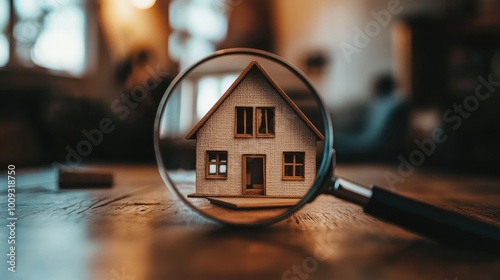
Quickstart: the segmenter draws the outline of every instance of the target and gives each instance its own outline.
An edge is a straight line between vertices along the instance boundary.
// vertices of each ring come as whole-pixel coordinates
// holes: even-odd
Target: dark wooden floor
[[[367,279],[500,279],[500,254],[493,255],[445,247],[363,214],[360,208],[331,197],[322,196],[287,220],[270,227],[252,230],[221,227],[195,214],[174,198],[163,184],[155,166],[100,166],[99,170],[107,170],[115,173],[115,184],[111,189],[97,190],[57,190],[54,170],[26,170],[17,179],[18,188],[17,255],[17,273],[7,272],[7,250],[5,225],[0,225],[2,265],[0,279],[43,279],[66,280],[83,279],[126,280],[157,279]],[[465,177],[451,177],[417,172],[395,188],[397,192],[498,224],[500,223],[500,181]],[[360,183],[386,185],[384,172],[394,170],[388,167],[372,166],[339,166],[337,173]],[[1,216],[6,217],[5,180],[2,176]]]

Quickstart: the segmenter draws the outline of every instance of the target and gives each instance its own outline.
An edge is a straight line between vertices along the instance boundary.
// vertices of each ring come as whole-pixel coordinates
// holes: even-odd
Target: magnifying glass
[[[321,194],[328,194],[362,206],[366,213],[432,239],[458,246],[485,249],[500,248],[500,228],[480,221],[399,195],[376,186],[363,186],[349,180],[334,176],[335,154],[333,147],[333,131],[331,118],[320,96],[308,78],[297,68],[274,54],[254,49],[229,49],[219,51],[201,60],[178,75],[169,86],[159,106],[155,123],[155,152],[160,173],[167,187],[192,209],[205,217],[226,225],[252,227],[269,225],[285,219]]]

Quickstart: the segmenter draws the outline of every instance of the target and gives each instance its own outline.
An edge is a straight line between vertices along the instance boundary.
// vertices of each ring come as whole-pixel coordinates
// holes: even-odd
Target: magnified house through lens
[[[196,140],[196,191],[188,197],[226,198],[254,198],[255,204],[263,203],[262,198],[284,199],[289,198],[302,198],[309,190],[315,178],[316,168],[316,142],[325,138],[257,61],[252,61],[218,101],[188,134],[185,138]]]

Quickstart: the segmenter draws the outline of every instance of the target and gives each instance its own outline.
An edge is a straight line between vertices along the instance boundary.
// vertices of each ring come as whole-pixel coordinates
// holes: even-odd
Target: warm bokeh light
[[[134,7],[141,9],[148,9],[152,7],[156,2],[156,0],[130,0],[130,1]]]
[[[168,23],[168,19],[162,16],[161,9],[154,8],[146,10],[139,9],[133,6],[132,1],[114,0],[102,0],[100,3],[100,10],[99,15],[106,41],[111,51],[111,55],[114,59],[124,61],[141,51],[146,51],[158,61],[163,67],[167,67],[168,59],[167,45],[168,31],[165,27]]]

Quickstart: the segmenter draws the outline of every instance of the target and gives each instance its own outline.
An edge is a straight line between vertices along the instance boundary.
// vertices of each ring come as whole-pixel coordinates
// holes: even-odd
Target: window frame
[[[305,152],[283,152],[282,163],[282,180],[289,181],[304,181],[305,179]],[[296,173],[297,169],[296,168],[301,166],[303,169],[303,175],[301,176],[297,176]],[[291,166],[293,175],[286,175],[286,171],[285,171],[287,166]],[[287,163],[285,159],[287,155],[292,155],[293,159],[291,163]],[[303,163],[298,163],[297,160],[297,155],[301,155],[303,159]]]
[[[254,108],[249,106],[236,106],[235,109],[235,115],[234,132],[235,138],[253,138],[254,134]],[[238,133],[238,109],[241,108],[245,109],[244,112],[244,117],[243,122],[244,126],[243,131],[245,132],[242,134]],[[250,125],[252,126],[251,130],[251,134],[247,134],[246,132],[247,130],[248,118],[247,114],[248,110],[249,109],[251,113],[251,118]]]
[[[205,158],[205,178],[208,179],[227,179],[228,173],[228,152],[226,151],[206,151]],[[216,174],[210,174],[209,169],[211,164],[215,164],[213,162],[210,162],[210,156],[211,154],[215,154],[216,158],[215,165],[216,167]],[[219,174],[219,169],[221,165],[226,165],[226,170],[225,174]],[[221,154],[225,154],[226,159],[225,163],[221,162],[220,157]]]
[[[276,129],[276,120],[275,107],[256,107],[255,113],[255,117],[256,123],[255,122],[256,137],[261,138],[273,138],[275,137]],[[266,123],[266,128],[267,132],[265,133],[260,133],[259,130],[261,121],[261,115],[263,114],[259,114],[259,110],[265,111],[266,112],[265,116],[267,120],[265,123]],[[270,125],[269,121],[268,110],[272,110],[273,114],[273,119],[272,117],[273,125],[273,132],[269,134],[269,129]]]
[[[34,74],[66,79],[72,82],[92,78],[88,75],[93,71],[96,66],[99,49],[98,44],[96,19],[99,15],[94,10],[92,1],[82,1],[80,6],[83,12],[85,21],[83,33],[84,41],[84,64],[81,71],[76,71],[65,69],[57,69],[38,64],[31,58],[27,61],[23,61],[17,51],[17,40],[14,34],[14,30],[17,24],[22,21],[17,14],[15,10],[15,0],[7,0],[10,6],[9,11],[10,16],[9,21],[4,32],[7,38],[9,46],[9,57],[7,63],[0,67],[0,72],[28,71]],[[55,5],[62,5],[56,1]]]

